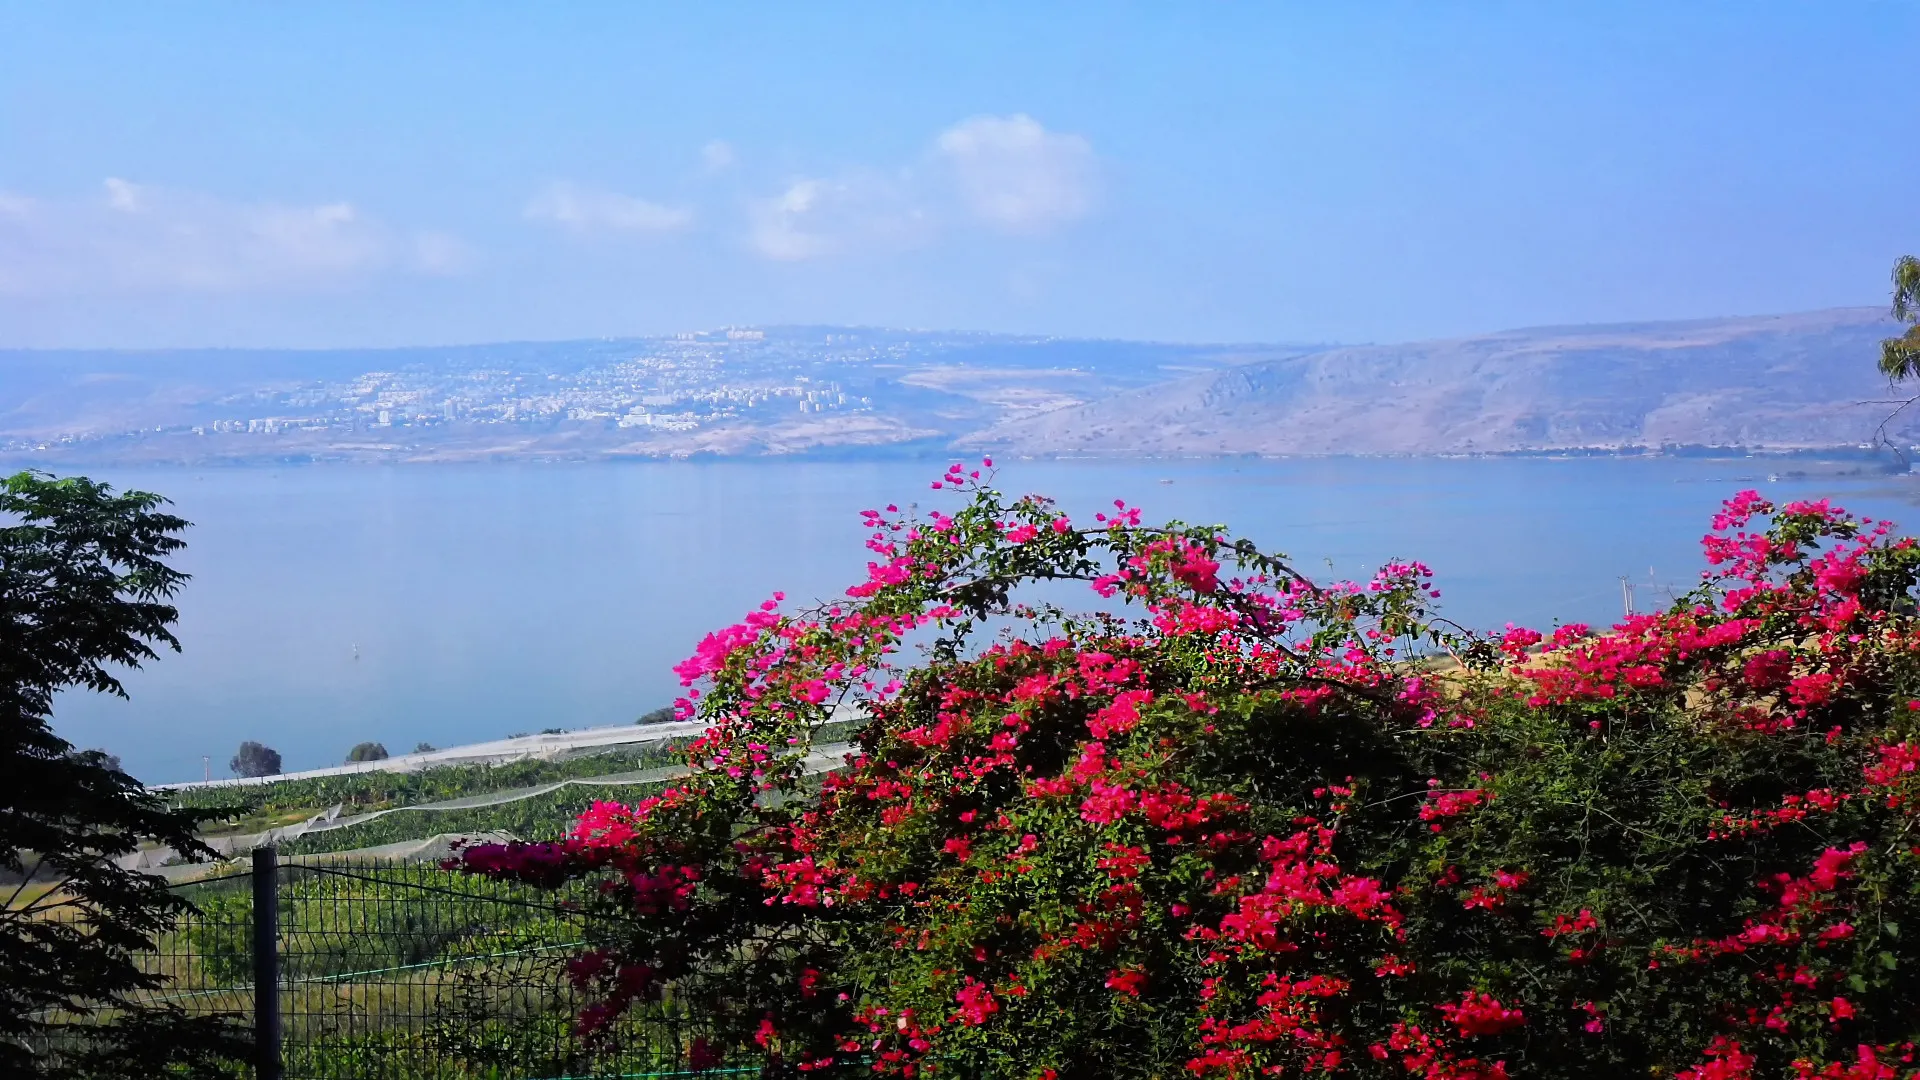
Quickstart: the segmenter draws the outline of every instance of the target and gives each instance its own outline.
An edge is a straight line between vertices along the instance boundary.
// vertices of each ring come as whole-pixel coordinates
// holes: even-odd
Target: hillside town
[[[1078,341],[1060,338],[831,327],[733,328],[652,337],[372,350],[227,352],[219,381],[192,367],[196,353],[0,354],[26,391],[0,411],[0,453],[142,460],[201,461],[403,456],[456,457],[738,454],[886,445],[957,435],[1001,421],[1080,404],[1120,391],[1275,353],[1273,349]]]

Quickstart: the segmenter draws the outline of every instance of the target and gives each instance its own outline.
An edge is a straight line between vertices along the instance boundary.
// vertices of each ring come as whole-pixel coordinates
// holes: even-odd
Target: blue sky
[[[1191,340],[1395,341],[1535,324],[1757,313],[1884,302],[1891,260],[1920,247],[1910,75],[1920,21],[1915,3],[1471,4],[457,5],[15,4],[0,0],[0,346],[405,344],[637,334],[760,322],[848,323]]]

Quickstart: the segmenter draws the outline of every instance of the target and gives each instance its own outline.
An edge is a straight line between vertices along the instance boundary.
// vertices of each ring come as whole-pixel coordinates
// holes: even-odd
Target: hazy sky
[[[15,4],[0,0],[0,346],[397,344],[634,334],[752,323],[852,323],[1170,339],[1383,341],[1563,322],[1755,313],[1884,302],[1891,260],[1920,246],[1920,145],[1911,126],[1920,5],[1908,2],[1696,3],[1025,4],[437,5]]]

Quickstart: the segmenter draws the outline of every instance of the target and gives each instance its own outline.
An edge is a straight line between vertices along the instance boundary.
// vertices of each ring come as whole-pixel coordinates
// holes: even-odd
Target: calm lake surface
[[[288,769],[334,764],[359,740],[379,740],[397,754],[424,740],[444,747],[518,732],[622,723],[671,700],[678,688],[670,669],[706,631],[729,622],[777,588],[794,599],[834,596],[865,573],[859,510],[894,502],[951,508],[952,500],[927,488],[945,462],[328,466],[87,470],[117,485],[164,493],[194,525],[180,564],[195,576],[180,598],[182,651],[127,677],[128,702],[71,692],[58,701],[56,724],[68,740],[120,754],[128,770],[150,782],[201,778],[204,755],[218,777],[241,739],[258,739],[281,751]],[[1766,480],[1768,460],[1344,460],[1002,464],[999,487],[1054,495],[1078,521],[1122,497],[1154,519],[1223,522],[1314,574],[1362,575],[1388,557],[1418,557],[1436,569],[1446,615],[1472,626],[1612,621],[1622,612],[1620,575],[1636,579],[1643,608],[1698,575],[1698,541],[1719,501],[1746,486],[1778,498],[1833,497],[1851,510],[1920,526],[1919,487],[1897,477]]]

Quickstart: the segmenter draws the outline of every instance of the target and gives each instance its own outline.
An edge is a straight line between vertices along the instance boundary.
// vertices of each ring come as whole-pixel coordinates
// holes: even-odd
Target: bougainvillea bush
[[[872,511],[869,576],[835,604],[790,611],[779,594],[678,667],[690,689],[680,710],[710,722],[684,783],[634,806],[599,803],[563,842],[471,849],[463,859],[474,872],[544,883],[597,878],[611,933],[570,967],[597,1002],[579,1021],[586,1032],[666,998],[711,1024],[695,1064],[758,1063],[774,1075],[994,1078],[1338,1076],[1449,1078],[1562,1077],[1911,1077],[1920,1022],[1920,843],[1914,798],[1920,795],[1920,623],[1913,606],[1920,545],[1821,502],[1774,506],[1750,491],[1728,502],[1704,542],[1707,573],[1674,607],[1596,633],[1581,625],[1474,635],[1438,619],[1429,570],[1406,561],[1358,582],[1316,582],[1213,527],[1149,526],[1128,506],[1079,523],[1039,496],[1010,499],[959,466],[934,485],[956,494],[953,515]],[[811,731],[848,702],[870,717],[845,768],[822,777],[803,771]],[[1088,588],[1084,614],[1038,602]]]

